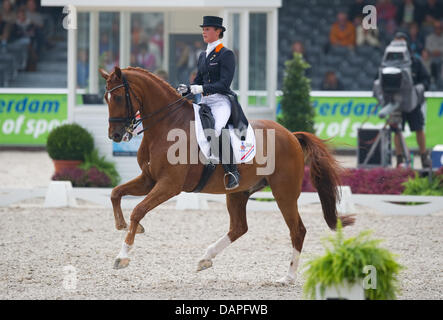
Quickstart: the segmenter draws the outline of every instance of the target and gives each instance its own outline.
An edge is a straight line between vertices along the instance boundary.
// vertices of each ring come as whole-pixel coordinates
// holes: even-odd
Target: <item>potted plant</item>
[[[84,161],[85,155],[90,154],[93,149],[94,144],[92,135],[78,124],[64,124],[52,130],[48,136],[46,145],[48,154],[53,161],[56,173],[59,173],[63,169],[76,167]]]
[[[311,259],[306,265],[305,275],[307,279],[304,286],[304,293],[307,298],[314,299],[351,299],[390,300],[396,298],[398,291],[397,275],[403,267],[396,262],[393,254],[386,249],[379,247],[380,240],[370,239],[371,231],[363,231],[355,237],[344,239],[340,221],[338,221],[336,234],[326,239],[325,246],[326,251],[325,255]]]

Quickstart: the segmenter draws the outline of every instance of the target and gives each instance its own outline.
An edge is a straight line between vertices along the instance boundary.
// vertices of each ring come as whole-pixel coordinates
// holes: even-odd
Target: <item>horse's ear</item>
[[[122,78],[122,74],[121,69],[117,66],[115,66],[114,72],[118,79],[121,79]]]
[[[106,80],[108,80],[109,76],[110,76],[108,72],[101,68],[99,68],[99,71],[102,77]]]

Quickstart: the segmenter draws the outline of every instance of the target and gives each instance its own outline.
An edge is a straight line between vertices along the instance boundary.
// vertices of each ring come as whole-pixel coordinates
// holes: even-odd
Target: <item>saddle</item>
[[[236,136],[242,141],[246,140],[246,135],[248,131],[248,126],[249,124],[243,112],[236,95],[234,93],[230,94],[226,94],[231,104],[231,115],[225,127],[227,130],[229,123],[234,127]],[[215,126],[215,120],[209,106],[200,102],[199,116],[202,124],[203,130],[209,129],[214,130]],[[201,177],[197,186],[192,192],[196,193],[201,191],[209,180],[215,170],[217,165],[210,161],[204,166],[204,168]],[[210,135],[206,135],[206,139],[214,146],[217,142],[215,141],[211,141],[212,137]],[[231,162],[233,153],[231,144]],[[221,159],[221,152],[219,152],[220,157]],[[219,151],[221,151],[220,147]]]

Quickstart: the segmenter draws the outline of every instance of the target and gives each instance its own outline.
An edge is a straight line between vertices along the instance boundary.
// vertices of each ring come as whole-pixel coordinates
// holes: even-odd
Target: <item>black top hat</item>
[[[221,28],[223,32],[227,29],[222,25],[223,23],[223,18],[215,16],[204,16],[203,19],[203,24],[199,26],[202,27],[207,27],[209,26]]]

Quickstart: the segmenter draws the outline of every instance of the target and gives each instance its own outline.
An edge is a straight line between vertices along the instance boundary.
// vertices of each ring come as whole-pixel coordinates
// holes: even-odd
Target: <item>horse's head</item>
[[[109,73],[102,69],[99,69],[99,72],[106,81],[105,99],[108,105],[109,115],[109,120],[108,137],[115,142],[121,142],[124,136],[126,135],[128,140],[131,139],[132,135],[131,129],[134,122],[137,109],[136,110],[137,105],[133,99],[135,97],[131,88],[120,68],[116,66],[113,72],[109,74]]]

